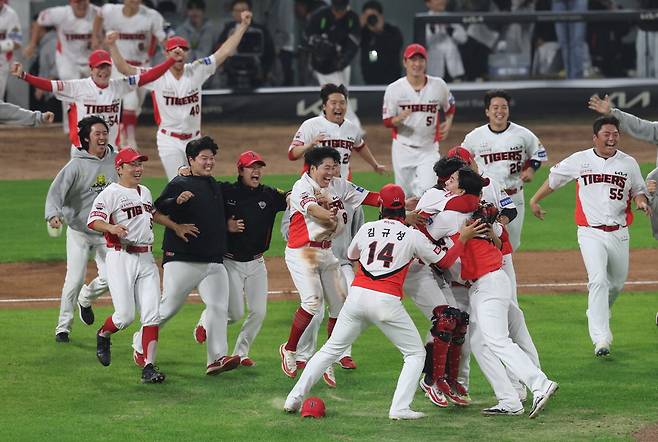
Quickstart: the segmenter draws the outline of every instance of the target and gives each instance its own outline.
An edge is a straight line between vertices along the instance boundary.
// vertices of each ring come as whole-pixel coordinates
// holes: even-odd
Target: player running
[[[383,187],[380,192],[380,220],[364,224],[350,244],[348,258],[359,262],[359,270],[349,290],[349,295],[338,317],[335,329],[328,341],[310,360],[300,378],[287,397],[284,408],[288,412],[297,412],[305,396],[319,379],[326,368],[330,366],[360,334],[371,323],[375,325],[390,339],[403,355],[404,363],[389,412],[389,419],[418,419],[424,417],[424,413],[414,411],[410,408],[425,356],[422,342],[416,327],[401,303],[403,292],[402,287],[409,265],[414,258],[422,259],[425,263],[446,267],[452,264],[459,255],[465,243],[481,230],[476,223],[462,227],[460,239],[448,253],[431,244],[420,232],[405,225],[405,194],[400,186],[390,184]]]
[[[188,141],[201,137],[201,86],[237,48],[252,19],[251,11],[244,11],[241,15],[241,21],[232,35],[213,54],[189,63],[185,63],[190,44],[183,37],[175,36],[166,40],[165,49],[169,55],[182,49],[184,56],[176,61],[158,81],[147,87],[152,93],[156,123],[158,124],[157,137],[158,152],[169,181],[178,175],[179,167],[188,165],[185,150]],[[107,39],[118,70],[125,75],[136,75],[140,69],[127,63],[116,45],[117,33],[110,33]]]

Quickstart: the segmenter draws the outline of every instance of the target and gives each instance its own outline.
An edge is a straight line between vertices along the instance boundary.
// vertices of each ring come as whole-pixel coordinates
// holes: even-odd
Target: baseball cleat
[[[297,365],[295,359],[295,352],[290,351],[285,349],[286,343],[280,345],[279,351],[281,359],[281,366],[282,370],[287,377],[295,378],[297,373]]]
[[[111,341],[109,337],[107,338],[97,334],[97,357],[100,363],[104,366],[109,366],[111,362],[111,350],[110,352]]]
[[[331,388],[336,388],[336,380],[333,365],[330,365],[325,371],[323,374],[323,379],[326,384]]]
[[[345,356],[339,360],[339,365],[340,363],[341,368],[345,369],[352,370],[356,369],[357,367],[351,356]]]
[[[195,340],[198,344],[202,344],[206,342],[207,337],[205,328],[201,325],[197,325],[194,330],[194,331],[193,335]]]
[[[471,399],[467,388],[457,380],[449,380],[448,382],[454,392],[455,392],[463,399],[469,402],[470,404],[471,400]]]
[[[470,405],[470,401],[463,398],[460,395],[453,391],[451,387],[448,383],[445,378],[439,378],[435,384],[437,389],[444,394],[447,399],[454,404],[460,406],[466,406]]]
[[[547,389],[543,394],[535,396],[533,399],[533,404],[529,414],[529,418],[532,419],[538,415],[541,412],[552,395],[558,390],[559,386],[555,381],[549,381],[549,385]]]
[[[389,419],[394,420],[413,420],[420,419],[426,417],[426,414],[421,412],[417,412],[410,409],[405,409],[407,410],[403,410],[393,413],[394,412],[389,413]]]
[[[525,412],[523,408],[516,410],[510,410],[500,405],[495,405],[495,406],[488,408],[482,410],[481,413],[486,416],[516,416],[521,415]]]
[[[298,370],[300,369],[304,369],[307,363],[307,361],[303,360],[296,360],[296,366]]]
[[[248,357],[243,357],[245,358],[241,358],[240,363],[241,366],[247,367],[251,367],[255,365],[255,362],[251,359]]]
[[[133,358],[134,362],[138,367],[143,368],[145,367],[145,358],[143,353],[139,353],[138,351],[134,350],[133,353]]]
[[[439,407],[444,408],[449,406],[449,403],[444,394],[444,393],[437,388],[436,383],[428,388],[425,395],[429,398],[430,402]]]
[[[238,355],[230,356],[226,355],[216,360],[212,363],[207,366],[206,375],[216,375],[220,373],[232,370],[236,368],[240,365],[240,358]]]
[[[595,356],[599,357],[602,356],[608,356],[610,353],[610,344],[604,341],[603,341],[596,344],[594,352]]]
[[[300,397],[294,397],[288,396],[285,402],[284,407],[284,411],[288,413],[297,413],[301,407],[302,403],[302,398]]]
[[[65,332],[59,332],[61,333],[57,333],[55,337],[55,341],[59,343],[69,343],[70,341],[69,337],[69,333]]]
[[[143,367],[141,378],[141,383],[162,383],[166,377],[164,373],[159,372],[157,368],[153,364],[149,364]]]
[[[78,301],[78,307],[80,320],[85,324],[87,325],[91,325],[93,324],[95,320],[95,316],[93,310],[91,306],[87,307],[82,306]]]

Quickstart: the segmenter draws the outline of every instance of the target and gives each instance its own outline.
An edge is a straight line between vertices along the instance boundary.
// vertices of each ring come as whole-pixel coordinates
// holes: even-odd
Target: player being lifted
[[[158,124],[157,139],[158,151],[167,176],[169,180],[177,176],[179,167],[187,165],[185,149],[188,142],[201,136],[201,86],[230,55],[234,53],[251,22],[252,16],[250,10],[241,13],[241,21],[236,30],[213,54],[189,63],[185,62],[190,45],[184,38],[176,36],[170,38],[166,41],[165,48],[168,54],[179,50],[183,50],[184,56],[174,64],[169,69],[159,80],[147,88],[152,91],[156,123]],[[109,33],[107,40],[118,70],[125,75],[134,75],[141,70],[127,63],[116,45],[117,33]]]

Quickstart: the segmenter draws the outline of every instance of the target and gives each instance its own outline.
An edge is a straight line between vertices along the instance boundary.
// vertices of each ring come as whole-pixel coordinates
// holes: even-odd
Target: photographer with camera
[[[401,75],[401,67],[400,63],[403,40],[401,32],[397,27],[385,22],[382,4],[376,0],[366,1],[363,7],[360,19],[362,28],[361,49],[361,65],[363,78],[366,84],[388,84],[398,79]]]
[[[351,70],[350,64],[356,55],[360,43],[361,29],[358,15],[349,8],[349,0],[331,0],[331,5],[319,9],[311,15],[305,34],[305,49],[311,53],[311,65],[315,76],[321,86],[330,83],[349,87]],[[346,117],[358,126],[359,130],[363,133],[360,121],[349,104]]]

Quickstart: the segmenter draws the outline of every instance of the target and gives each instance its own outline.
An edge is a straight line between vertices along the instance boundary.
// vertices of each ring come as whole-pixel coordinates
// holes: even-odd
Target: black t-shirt
[[[263,185],[253,188],[246,186],[239,180],[233,183],[222,183],[222,192],[225,201],[226,219],[233,217],[244,220],[245,230],[240,233],[228,233],[228,238],[226,250],[226,256],[237,261],[250,261],[256,256],[263,253],[269,248],[273,226],[277,212],[285,210],[287,205],[286,200],[287,193],[271,187]]]
[[[361,31],[358,15],[349,9],[344,16],[337,20],[330,5],[315,11],[310,17],[306,32],[307,43],[318,42],[312,36],[321,37],[327,40],[333,47],[333,51],[324,44],[312,45],[311,62],[313,69],[323,74],[327,74],[341,70],[348,66],[358,51]]]
[[[361,62],[362,72],[365,82],[369,84],[387,85],[395,81],[401,77],[401,54],[403,42],[401,31],[395,26],[385,23],[383,31],[380,34],[372,32],[367,26],[362,29],[361,51]]]
[[[187,236],[188,242],[183,241],[170,229],[165,229],[163,244],[163,263],[171,261],[206,262],[223,262],[223,258],[226,248],[227,233],[225,212],[221,184],[212,177],[188,176],[177,176],[166,186],[161,195],[154,203],[157,210],[168,216],[178,224],[195,224],[200,232],[197,237]],[[182,205],[176,204],[176,199],[183,191],[191,191],[195,196]]]

